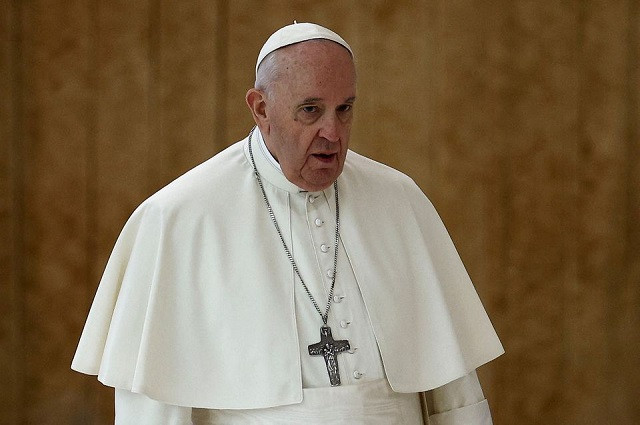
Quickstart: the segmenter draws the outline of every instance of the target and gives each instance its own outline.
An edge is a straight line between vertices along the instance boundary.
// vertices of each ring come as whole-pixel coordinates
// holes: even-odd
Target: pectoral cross
[[[309,354],[312,355],[322,355],[325,361],[330,381],[331,386],[338,386],[341,384],[337,359],[337,354],[349,350],[350,346],[348,340],[334,340],[332,336],[331,329],[327,326],[322,326],[320,330],[321,334],[321,338],[320,342],[308,346]]]

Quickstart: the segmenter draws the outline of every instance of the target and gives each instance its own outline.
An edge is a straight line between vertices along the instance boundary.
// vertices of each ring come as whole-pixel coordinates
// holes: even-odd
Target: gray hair
[[[280,75],[276,56],[277,50],[270,53],[261,61],[256,74],[256,78],[254,86],[255,88],[264,92],[268,98],[273,94],[271,89],[274,82],[278,79]]]

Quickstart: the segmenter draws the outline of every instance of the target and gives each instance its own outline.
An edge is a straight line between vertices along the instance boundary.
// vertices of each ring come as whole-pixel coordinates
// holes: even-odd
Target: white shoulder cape
[[[246,138],[191,170],[146,200],[132,215],[119,236],[99,286],[72,364],[74,370],[95,375],[106,385],[133,391],[169,404],[205,408],[247,409],[297,403],[302,400],[302,385],[294,303],[294,280],[288,258],[273,246],[281,246],[267,213],[248,158]],[[431,203],[410,178],[390,168],[350,151],[338,183],[340,190],[341,237],[369,313],[389,384],[397,392],[416,392],[430,390],[462,376],[503,353],[503,349],[444,226]],[[275,209],[288,214],[285,190],[281,199],[272,200]]]

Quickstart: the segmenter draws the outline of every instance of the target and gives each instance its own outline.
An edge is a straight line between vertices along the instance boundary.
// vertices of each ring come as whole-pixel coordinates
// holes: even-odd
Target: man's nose
[[[341,127],[342,123],[336,113],[332,114],[327,114],[322,118],[320,131],[319,132],[319,136],[331,142],[336,142],[339,140]]]

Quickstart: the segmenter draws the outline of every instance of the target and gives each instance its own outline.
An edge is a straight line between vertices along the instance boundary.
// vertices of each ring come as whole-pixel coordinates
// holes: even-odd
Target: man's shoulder
[[[376,186],[390,188],[401,186],[415,186],[415,183],[411,177],[396,169],[353,151],[349,151],[345,163],[344,172],[347,177],[357,183],[365,184],[373,190]]]
[[[204,203],[201,201],[223,201],[226,194],[235,193],[242,183],[243,176],[251,174],[246,171],[250,170],[246,165],[246,158],[244,154],[244,140],[234,143],[207,160],[181,175],[149,197],[144,203],[164,208],[172,208],[182,206],[192,206]]]

